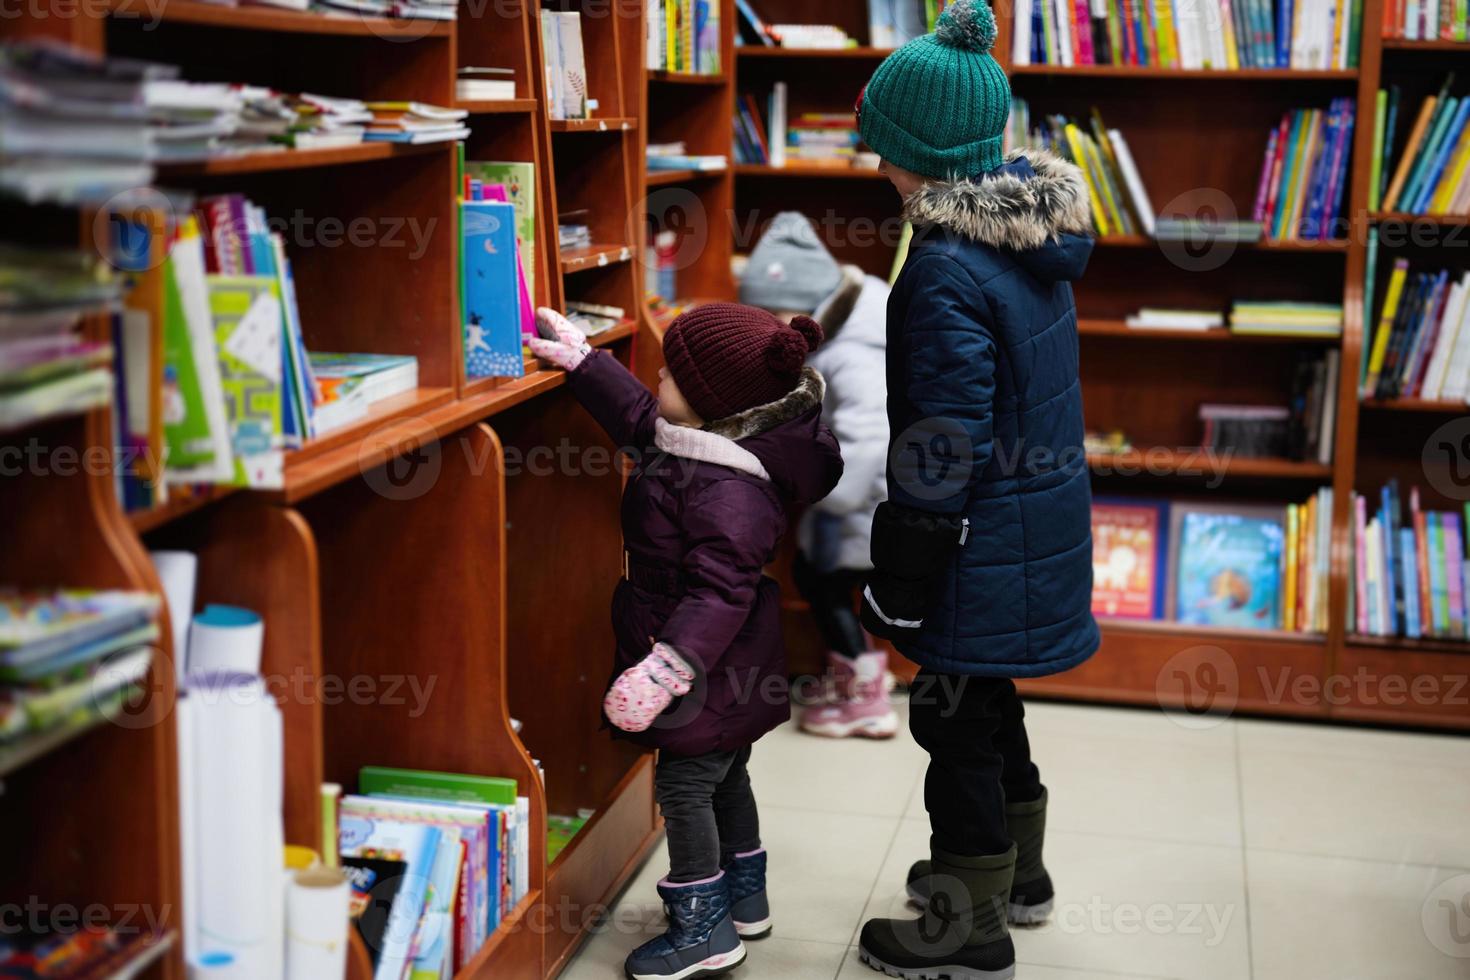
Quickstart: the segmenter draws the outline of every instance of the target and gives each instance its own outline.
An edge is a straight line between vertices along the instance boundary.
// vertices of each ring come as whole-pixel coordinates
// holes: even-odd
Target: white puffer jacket
[[[889,293],[887,282],[846,265],[837,291],[813,314],[826,332],[826,341],[807,360],[827,381],[822,418],[838,438],[844,463],[843,475],[834,490],[805,514],[797,534],[802,553],[818,571],[871,569],[870,542],[873,512],[886,497],[886,458],[888,439],[886,376],[886,310]]]

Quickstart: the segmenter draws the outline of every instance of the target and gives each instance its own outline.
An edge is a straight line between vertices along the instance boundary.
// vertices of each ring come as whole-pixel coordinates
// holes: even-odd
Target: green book
[[[234,460],[231,484],[255,488],[280,488],[283,484],[283,397],[282,304],[277,280],[271,276],[210,275],[206,279]]]
[[[534,304],[536,295],[536,200],[535,169],[533,163],[486,161],[466,161],[464,174],[487,185],[498,184],[505,186],[508,201],[515,207],[516,233],[520,246],[520,256],[528,292]]]
[[[1374,324],[1376,275],[1379,240],[1377,228],[1370,228],[1368,232],[1366,255],[1366,270],[1363,294],[1363,314],[1362,319],[1364,339],[1364,345],[1360,353],[1359,391],[1363,390],[1366,380],[1369,357],[1367,345]]]
[[[1346,62],[1346,68],[1353,69],[1359,67],[1359,54],[1361,42],[1362,12],[1362,0],[1351,0],[1349,13],[1348,48]]]
[[[1434,120],[1430,128],[1430,136],[1425,140],[1422,151],[1417,155],[1408,179],[1399,198],[1399,208],[1407,212],[1418,196],[1422,184],[1429,176],[1444,140],[1448,138],[1448,129],[1461,101],[1453,96],[1439,102],[1436,107]]]
[[[1375,113],[1370,172],[1369,211],[1377,211],[1379,207],[1383,144],[1384,140],[1387,108],[1387,90],[1379,89],[1375,99]]]
[[[359,771],[359,792],[365,795],[384,797],[408,797],[416,799],[515,806],[517,797],[516,780],[508,778],[371,766],[366,766]]]
[[[229,482],[234,472],[228,422],[205,275],[205,262],[196,220],[191,216],[184,222],[163,266],[162,349],[169,408],[164,414],[162,424],[167,456],[166,477],[169,483]]]

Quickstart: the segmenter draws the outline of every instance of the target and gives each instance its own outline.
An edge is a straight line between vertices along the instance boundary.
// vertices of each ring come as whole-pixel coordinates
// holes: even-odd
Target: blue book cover
[[[1345,101],[1343,129],[1338,140],[1342,151],[1336,158],[1334,186],[1329,208],[1324,218],[1322,238],[1328,237],[1336,226],[1337,219],[1340,215],[1346,187],[1350,180],[1348,164],[1350,158],[1352,141],[1355,124],[1355,108],[1350,101]]]
[[[406,868],[401,886],[393,900],[373,980],[400,980],[410,964],[413,943],[422,916],[441,835],[439,829],[433,826],[344,814],[339,825],[339,848],[342,855],[349,857],[366,857],[405,862]]]
[[[1215,508],[1202,505],[1175,505],[1171,522],[1177,548],[1173,581],[1175,619],[1184,624],[1274,630],[1281,627],[1285,525],[1283,508]]]
[[[1416,546],[1413,528],[1408,527],[1399,529],[1397,555],[1400,561],[1400,568],[1404,594],[1407,598],[1404,604],[1404,620],[1405,634],[1412,638],[1419,638],[1423,635],[1418,601],[1419,589]]]
[[[1291,230],[1303,240],[1315,240],[1319,238],[1321,229],[1320,219],[1332,157],[1332,150],[1337,130],[1340,124],[1340,104],[1335,99],[1328,110],[1325,124],[1315,158],[1311,163],[1311,173],[1304,190],[1307,200],[1303,209],[1299,227]]]
[[[1390,490],[1386,485],[1380,489],[1381,508],[1380,513],[1380,521],[1383,531],[1383,542],[1384,588],[1386,599],[1385,607],[1387,616],[1386,633],[1392,635],[1399,635],[1400,631],[1398,592],[1395,522],[1391,511],[1392,503]]]
[[[1292,27],[1293,0],[1278,0],[1276,11],[1276,49],[1275,53],[1276,67],[1281,68],[1289,68]]]
[[[511,203],[494,201],[462,201],[463,217],[464,335],[465,374],[470,378],[524,376],[524,362],[521,346],[519,276],[515,237],[515,208]]]
[[[1436,154],[1451,119],[1458,110],[1460,100],[1451,96],[1442,100],[1434,110],[1422,150],[1417,154],[1413,162],[1408,179],[1403,188],[1399,198],[1401,209],[1407,210],[1416,198],[1423,179],[1432,159]]]

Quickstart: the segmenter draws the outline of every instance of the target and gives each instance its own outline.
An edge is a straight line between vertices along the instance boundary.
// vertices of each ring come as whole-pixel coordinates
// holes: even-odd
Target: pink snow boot
[[[879,739],[890,738],[896,734],[899,723],[888,693],[887,653],[880,651],[867,651],[853,661],[832,651],[828,655],[829,673],[833,679],[834,697],[825,703],[815,704],[803,710],[799,724],[802,731],[821,736],[839,738],[858,736]]]

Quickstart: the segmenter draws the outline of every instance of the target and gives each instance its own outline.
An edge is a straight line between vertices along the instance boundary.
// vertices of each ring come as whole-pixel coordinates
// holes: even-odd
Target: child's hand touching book
[[[542,307],[536,313],[537,337],[531,339],[528,344],[533,354],[566,371],[573,371],[592,350],[584,333],[562,315],[554,310]]]

